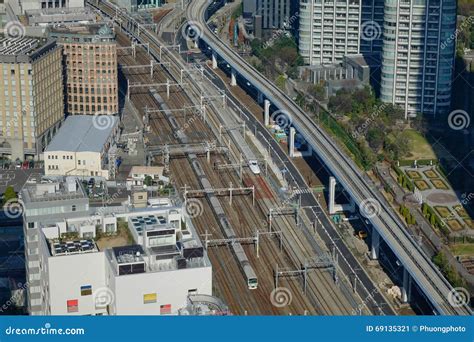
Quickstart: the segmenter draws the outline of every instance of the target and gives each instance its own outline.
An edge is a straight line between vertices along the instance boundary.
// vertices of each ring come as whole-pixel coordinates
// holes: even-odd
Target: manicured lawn
[[[464,219],[464,222],[467,227],[471,229],[474,229],[474,221],[470,219]]]
[[[424,171],[424,175],[425,173],[426,177],[434,179],[432,178],[439,178],[439,176],[437,172],[433,170],[426,170],[428,171]]]
[[[414,182],[417,188],[422,191],[425,190],[430,189],[430,187],[426,181],[422,180],[419,180]]]
[[[434,186],[436,189],[443,190],[448,190],[448,187],[445,182],[440,179],[435,179],[431,180],[431,182]]]
[[[435,206],[434,208],[437,212],[440,217],[442,218],[446,218],[450,216],[451,214],[451,213],[448,207],[442,206]]]
[[[402,133],[410,140],[410,149],[411,155],[407,158],[411,160],[424,159],[436,159],[436,155],[428,141],[418,132],[414,130],[406,130]]]
[[[447,223],[451,230],[454,231],[458,231],[463,229],[463,227],[459,221],[455,219],[451,219],[453,220],[448,220]]]
[[[457,205],[452,208],[457,212],[457,213],[460,217],[465,218],[469,218],[469,217],[466,211],[462,205]]]
[[[416,180],[421,179],[421,176],[419,172],[412,170],[408,170],[410,171],[406,171],[407,175],[412,179]]]
[[[473,256],[474,254],[474,244],[457,244],[450,247],[454,255],[465,256]]]

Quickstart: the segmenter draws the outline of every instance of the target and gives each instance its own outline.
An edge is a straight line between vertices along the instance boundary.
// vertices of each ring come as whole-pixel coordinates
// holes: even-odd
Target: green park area
[[[474,244],[455,244],[451,246],[451,249],[454,255],[459,256],[470,256],[474,255]]]
[[[406,159],[411,160],[417,160],[421,159],[425,160],[430,159],[436,159],[436,155],[432,148],[430,144],[424,136],[418,132],[414,130],[409,129],[403,131],[403,135],[408,139],[408,144],[410,152]]]

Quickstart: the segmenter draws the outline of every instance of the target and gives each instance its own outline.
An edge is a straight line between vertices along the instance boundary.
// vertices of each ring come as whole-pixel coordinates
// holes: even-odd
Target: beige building
[[[61,50],[54,41],[34,38],[12,38],[0,37],[0,154],[14,160],[18,159],[22,160],[39,155],[51,140],[64,118],[63,91],[63,82],[61,58]]]
[[[66,112],[73,115],[106,114],[118,114],[118,88],[117,65],[117,46],[113,30],[106,25],[91,24],[93,25],[68,26],[51,28],[49,36],[57,40],[63,48],[66,78],[65,84],[66,94]]]
[[[115,148],[115,139],[118,132],[118,117],[114,116],[75,115],[67,118],[61,128],[48,146],[44,153],[44,161],[45,175],[50,176],[79,176],[87,179],[93,177],[99,177],[107,179],[113,178],[115,167],[115,160],[112,152]]]

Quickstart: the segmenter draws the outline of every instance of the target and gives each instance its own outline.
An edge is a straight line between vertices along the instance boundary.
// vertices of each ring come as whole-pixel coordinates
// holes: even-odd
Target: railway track
[[[308,302],[301,293],[301,285],[292,281],[288,285],[296,303],[300,302],[305,303],[294,307],[290,306],[283,311],[302,314],[306,310],[310,313],[324,314],[335,313],[344,313],[343,304],[335,304],[336,298],[331,304],[326,298],[329,292],[321,290],[311,297],[320,298],[318,302]],[[216,278],[221,278],[221,274],[226,276],[220,282],[226,285],[220,290],[226,294],[224,298],[235,297],[238,304],[233,306],[234,310],[238,307],[242,307],[242,292],[249,292],[244,289],[238,289],[236,284],[242,283],[239,269],[229,273],[233,277],[232,282],[228,282],[229,272],[224,272],[230,267],[232,256],[222,249],[218,249],[216,253],[219,257],[211,257],[213,265],[218,264],[223,272],[216,271]],[[257,300],[263,308],[255,313],[273,314],[283,312],[280,308],[269,310],[264,307],[264,302],[268,308],[269,296],[261,294],[271,292],[273,277],[272,272],[266,267],[261,267],[267,281],[263,281],[262,288],[253,300],[247,300],[246,305],[249,308],[259,307]],[[178,159],[171,164],[172,175],[177,175],[175,182],[181,186],[185,184],[199,188],[188,162],[182,159]],[[251,234],[251,226],[260,225],[265,216],[245,218],[243,221],[231,213],[236,209],[225,205],[224,209],[231,219],[233,224],[238,224],[246,230],[238,233]],[[154,131],[166,136],[172,136],[171,128],[159,113],[150,116],[150,123]],[[295,266],[289,262],[288,257],[281,259],[277,245],[269,255],[264,250],[260,260],[265,260],[264,265],[275,264]],[[147,93],[131,93],[131,100],[150,107],[156,104]],[[140,64],[146,64],[146,55],[139,53],[136,58],[124,56],[120,61],[125,64],[136,62]],[[134,72],[128,76],[135,81],[146,83],[152,81],[147,73]],[[209,216],[213,215],[205,215],[202,222],[197,222],[198,227],[212,226],[217,228],[217,222]],[[241,203],[239,198],[233,203],[249,213],[254,212],[248,199]],[[236,184],[237,180],[234,173],[233,177],[230,172],[224,180],[212,179],[219,186],[227,186],[227,181],[231,180]],[[323,282],[329,290],[333,285],[328,284],[327,275],[322,274],[317,287]],[[171,98],[177,98],[178,106],[182,106],[185,100],[179,93],[173,93]],[[167,76],[157,72],[154,77],[155,81],[162,82]],[[210,130],[200,120],[196,128],[204,132]],[[213,174],[213,170],[205,162],[201,165],[206,165],[205,170],[207,174]],[[207,214],[211,211],[206,202],[204,210]],[[139,107],[140,113],[144,114],[143,107]],[[251,248],[243,247],[247,250],[251,252]],[[252,261],[258,263],[258,261],[251,257]],[[182,125],[185,118],[180,118]],[[122,36],[120,42],[125,43]],[[223,162],[222,158],[217,160],[219,162]],[[177,143],[177,141],[170,141],[170,143]],[[234,294],[229,297],[229,293]],[[240,296],[235,296],[236,292]],[[309,280],[311,283],[312,275]],[[211,256],[215,253],[211,252]]]
[[[230,302],[233,312],[242,314],[246,311],[250,314],[303,314],[306,309],[310,313],[315,313],[311,308],[311,304],[299,292],[295,286],[294,291],[295,295],[293,304],[281,309],[269,305],[270,297],[267,293],[272,284],[271,274],[267,279],[263,278],[261,289],[251,295],[247,295],[249,291],[242,284],[241,272],[227,248],[220,249],[214,249],[209,253],[212,263],[215,267],[214,275],[217,283],[216,287],[217,293],[222,293],[224,298]],[[178,187],[189,186],[196,189],[200,187],[194,172],[186,159],[171,159],[171,172]],[[217,237],[221,237],[218,228],[218,224],[207,201],[203,201],[203,215],[195,219],[197,227],[212,227],[211,232]],[[166,119],[159,112],[150,116],[150,124],[155,132],[168,137],[174,137],[172,130]],[[132,93],[130,97],[133,102],[152,107],[157,104],[147,93]],[[128,65],[141,64],[145,64],[146,54],[140,51],[135,59],[130,56],[121,56],[118,61]],[[150,82],[149,76],[146,71],[140,72],[135,71],[129,74],[125,73],[133,82]],[[169,101],[178,107],[182,105],[186,99],[178,93],[173,93]],[[203,123],[197,120],[195,129],[208,133],[210,129]],[[161,81],[166,76],[161,73],[155,73],[156,81]],[[264,263],[274,264],[283,262],[278,259],[270,259]],[[180,117],[177,122],[184,124],[186,118]],[[126,44],[124,37],[119,37],[119,43]],[[206,172],[212,174],[211,166],[205,168]],[[177,139],[170,139],[168,143],[178,143]],[[140,114],[144,114],[143,108],[139,105]],[[200,233],[204,233],[201,228]]]

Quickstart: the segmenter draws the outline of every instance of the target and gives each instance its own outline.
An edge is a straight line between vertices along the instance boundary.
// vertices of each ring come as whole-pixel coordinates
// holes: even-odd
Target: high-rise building
[[[111,28],[106,25],[88,25],[57,27],[51,28],[49,35],[57,41],[63,47],[64,65],[65,69],[66,111],[69,114],[91,115],[96,114],[118,114],[118,86],[117,63],[117,44],[115,38],[115,34]]]
[[[300,9],[299,44],[300,52],[306,63],[311,65],[328,64],[332,64],[342,61],[344,55],[353,54],[358,54],[360,51],[360,28],[361,4],[359,0],[334,1],[318,0],[301,0],[300,5]]]
[[[383,7],[383,0],[301,0],[299,14],[299,45],[300,53],[308,65],[319,65],[341,63],[344,56],[354,54],[380,52],[382,43]]]
[[[14,160],[17,158],[21,160],[39,155],[51,140],[56,131],[60,126],[64,117],[62,60],[61,49],[54,41],[27,37],[19,38],[5,38],[0,38],[0,153]]]
[[[253,31],[258,31],[261,29],[289,29],[297,22],[296,17],[297,17],[296,13],[298,9],[295,5],[296,1],[284,0],[244,0],[243,5],[243,16],[249,25],[247,26],[252,26],[259,25],[259,27],[253,27]]]
[[[406,117],[414,116],[418,113],[433,115],[447,113],[450,109],[452,76],[454,64],[455,42],[454,35],[456,27],[456,0],[301,0],[300,5],[299,42],[300,53],[309,65],[319,65],[341,63],[344,56],[359,54],[381,54],[382,66],[380,85],[381,101],[400,105],[404,109]]]
[[[456,0],[385,0],[384,17],[384,23],[381,96],[382,101],[399,105],[404,109],[406,117],[414,116],[418,113],[432,116],[446,113],[450,110],[452,77],[454,65],[455,43],[454,35],[456,28]]]

